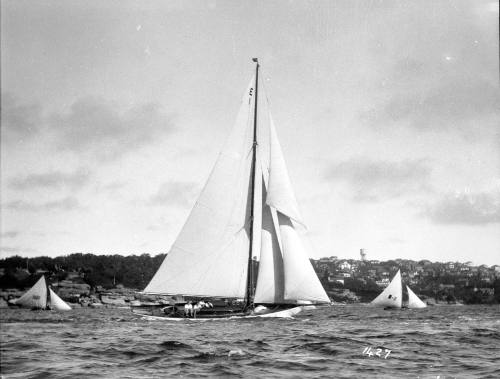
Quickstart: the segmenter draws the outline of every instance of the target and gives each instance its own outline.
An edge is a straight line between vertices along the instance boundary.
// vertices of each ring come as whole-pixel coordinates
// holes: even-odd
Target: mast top
[[[252,58],[252,61],[256,63],[260,63],[258,61],[258,58]]]

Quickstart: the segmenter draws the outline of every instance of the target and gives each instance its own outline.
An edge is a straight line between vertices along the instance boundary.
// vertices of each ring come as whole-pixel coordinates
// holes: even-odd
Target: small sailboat
[[[32,288],[27,291],[24,295],[17,299],[11,300],[8,302],[12,305],[38,310],[49,310],[47,309],[62,311],[72,310],[72,308],[65,302],[50,288],[48,286],[44,276],[42,276],[35,284]]]
[[[263,86],[259,79],[259,61],[255,58],[255,74],[245,92],[234,128],[220,154],[206,183],[185,224],[159,269],[144,290],[144,294],[179,296],[194,302],[206,300],[213,306],[200,308],[197,318],[211,318],[255,315],[276,316],[285,310],[287,315],[295,314],[302,309],[300,305],[330,304],[330,300],[320,282],[311,264],[299,231],[304,225],[291,185]],[[178,303],[164,309],[162,316],[173,318],[183,318],[186,303]],[[254,265],[256,256],[260,256],[257,279],[254,284]]]
[[[399,269],[389,284],[370,304],[375,306],[379,306],[390,309],[391,308],[402,308],[403,304],[402,299],[403,295],[401,274]],[[408,293],[408,299],[409,297],[407,308],[413,309],[418,308],[425,308],[426,304],[407,286],[406,286]]]

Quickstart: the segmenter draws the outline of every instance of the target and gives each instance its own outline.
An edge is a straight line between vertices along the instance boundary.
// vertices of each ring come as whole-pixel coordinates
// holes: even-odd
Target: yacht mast
[[[258,85],[259,63],[257,58],[253,58],[252,61],[256,63],[255,87],[254,110],[253,140],[252,153],[251,180],[251,199],[250,222],[250,231],[249,252],[247,276],[246,307],[250,307],[253,302],[253,261],[252,257],[253,253],[253,234],[255,191],[256,154],[257,142],[257,117],[258,95]]]

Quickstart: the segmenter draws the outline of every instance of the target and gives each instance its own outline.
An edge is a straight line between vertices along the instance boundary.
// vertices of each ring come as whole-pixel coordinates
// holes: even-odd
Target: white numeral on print
[[[362,354],[365,355],[365,354],[369,356],[369,357],[373,356],[382,357],[385,359],[389,356],[392,351],[388,349],[383,349],[379,348],[375,349],[372,349],[372,347],[365,347]],[[385,355],[382,354],[385,353]]]

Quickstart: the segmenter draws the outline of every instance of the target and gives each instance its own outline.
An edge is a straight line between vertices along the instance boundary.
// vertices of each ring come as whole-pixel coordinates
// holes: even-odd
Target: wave
[[[250,319],[202,323],[186,322],[168,323],[146,322],[124,310],[116,309],[94,310],[76,309],[69,314],[61,315],[37,312],[1,312],[1,375],[5,377],[126,377],[133,378],[202,376],[209,377],[332,377],[437,377],[500,377],[497,359],[500,352],[499,344],[498,313],[496,309],[476,306],[453,307],[431,307],[428,312],[378,312],[371,307],[344,306],[318,310],[295,320]],[[392,351],[386,359],[362,354],[367,347]]]

